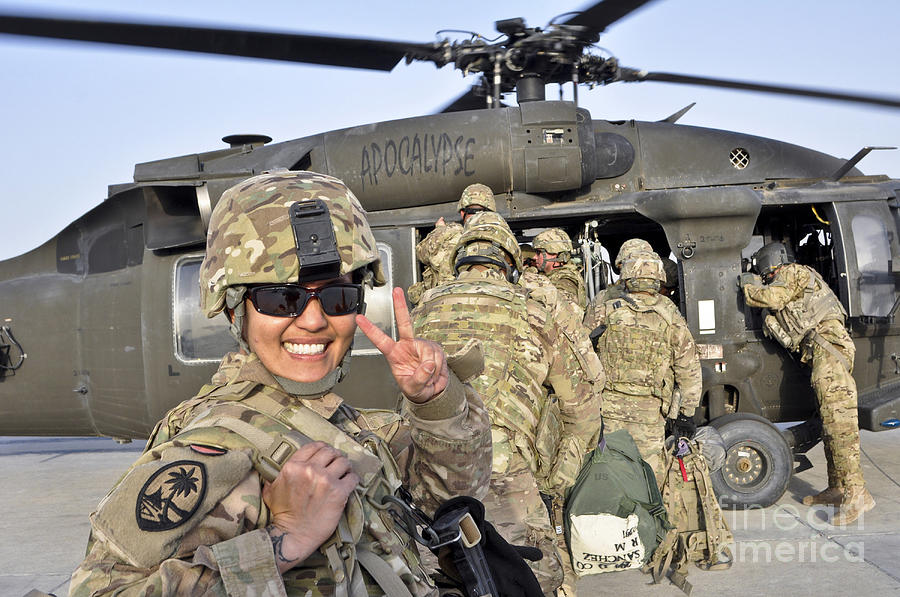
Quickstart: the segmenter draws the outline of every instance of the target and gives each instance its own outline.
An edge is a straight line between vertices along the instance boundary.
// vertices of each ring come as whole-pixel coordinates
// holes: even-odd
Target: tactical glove
[[[680,413],[676,419],[672,420],[673,433],[671,434],[675,437],[676,441],[681,438],[691,439],[696,431],[696,425],[692,417]]]
[[[751,272],[744,272],[739,275],[737,280],[737,284],[740,289],[744,289],[744,286],[756,284],[756,279],[755,275]]]
[[[484,505],[477,499],[466,496],[460,496],[447,501],[438,508],[434,515],[435,521],[445,513],[463,507],[467,508],[482,535],[480,544],[491,572],[500,597],[543,597],[543,593],[537,579],[525,560],[537,561],[543,557],[542,551],[533,547],[511,545],[499,534],[491,523],[486,521]],[[452,571],[444,569],[445,559],[438,553],[444,572],[452,578],[458,578]]]

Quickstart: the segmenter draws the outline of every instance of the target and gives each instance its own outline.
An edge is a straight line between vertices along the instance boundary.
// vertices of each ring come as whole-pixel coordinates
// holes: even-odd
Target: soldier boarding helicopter
[[[679,303],[702,352],[704,372],[703,418],[717,425],[730,442],[729,462],[720,481],[736,505],[773,503],[782,493],[790,476],[793,450],[807,449],[818,440],[814,422],[782,435],[770,422],[808,420],[816,410],[805,372],[763,335],[759,315],[743,305],[734,282],[746,257],[765,242],[779,239],[828,280],[850,314],[857,353],[861,427],[877,430],[897,419],[900,376],[893,353],[900,353],[895,321],[896,190],[900,183],[885,176],[864,176],[855,166],[869,151],[847,160],[761,137],[676,124],[683,111],[659,122],[599,120],[575,102],[546,100],[546,83],[609,83],[633,80],[664,80],[730,88],[729,81],[639,72],[592,48],[601,32],[646,2],[602,2],[555,19],[545,28],[529,27],[522,18],[497,21],[498,36],[414,43],[178,27],[92,23],[0,14],[2,32],[285,59],[331,65],[387,70],[404,60],[425,60],[479,75],[479,82],[444,113],[359,126],[272,144],[266,136],[227,137],[231,147],[136,164],[133,182],[111,185],[108,198],[39,248],[0,264],[0,369],[0,434],[144,436],[162,413],[201,386],[233,343],[222,321],[204,319],[197,307],[197,279],[209,211],[226,188],[255,173],[280,168],[326,172],[346,181],[368,210],[391,285],[407,287],[418,279],[412,248],[440,216],[452,216],[460,190],[472,181],[489,185],[497,195],[499,209],[525,243],[542,227],[564,227],[580,248],[594,293],[610,281],[604,254],[614,254],[625,238],[640,236],[679,259]],[[389,381],[374,374],[377,351],[357,337],[352,374],[341,391],[361,406],[388,406],[396,395]],[[391,331],[390,298],[375,290],[366,295],[369,318]],[[841,92],[841,99],[869,105],[900,107],[900,99]],[[756,90],[836,99],[834,93],[756,84]],[[518,106],[505,106],[503,100],[515,90]]]

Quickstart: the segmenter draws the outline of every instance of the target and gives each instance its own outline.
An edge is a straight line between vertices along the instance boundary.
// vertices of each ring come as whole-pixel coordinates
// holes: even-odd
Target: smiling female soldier
[[[226,310],[242,350],[226,356],[215,376],[196,396],[175,408],[157,425],[142,456],[93,513],[88,555],[73,575],[71,595],[127,594],[154,595],[434,595],[438,593],[421,565],[414,543],[383,506],[383,498],[411,492],[414,503],[429,513],[451,495],[483,496],[491,475],[491,449],[488,416],[478,395],[454,375],[454,363],[436,343],[414,338],[402,289],[394,289],[393,299],[399,338],[394,341],[361,315],[365,287],[385,283],[376,246],[364,209],[342,181],[316,173],[284,171],[257,176],[228,189],[216,206],[210,221],[206,256],[200,274],[203,307],[210,318]],[[383,354],[404,397],[403,413],[355,410],[330,391],[346,371],[357,324]]]

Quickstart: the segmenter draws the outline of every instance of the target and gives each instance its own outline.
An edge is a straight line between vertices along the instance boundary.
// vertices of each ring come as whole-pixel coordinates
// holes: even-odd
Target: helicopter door
[[[839,278],[839,291],[850,317],[883,317],[889,315],[895,300],[895,279],[900,270],[900,253],[897,241],[897,232],[890,209],[884,200],[872,201],[858,201],[834,204],[832,222],[835,234],[836,258],[838,262]]]

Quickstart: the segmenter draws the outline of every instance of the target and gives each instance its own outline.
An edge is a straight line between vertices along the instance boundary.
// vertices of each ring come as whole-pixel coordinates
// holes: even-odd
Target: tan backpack
[[[713,490],[708,462],[701,453],[701,444],[696,440],[680,439],[678,451],[669,446],[666,452],[666,475],[660,489],[670,522],[675,526],[668,534],[653,555],[645,570],[652,573],[656,584],[666,576],[688,595],[692,585],[687,581],[688,565],[692,562],[703,570],[721,570],[731,568],[733,557],[730,545],[733,541],[733,536],[724,517]]]

